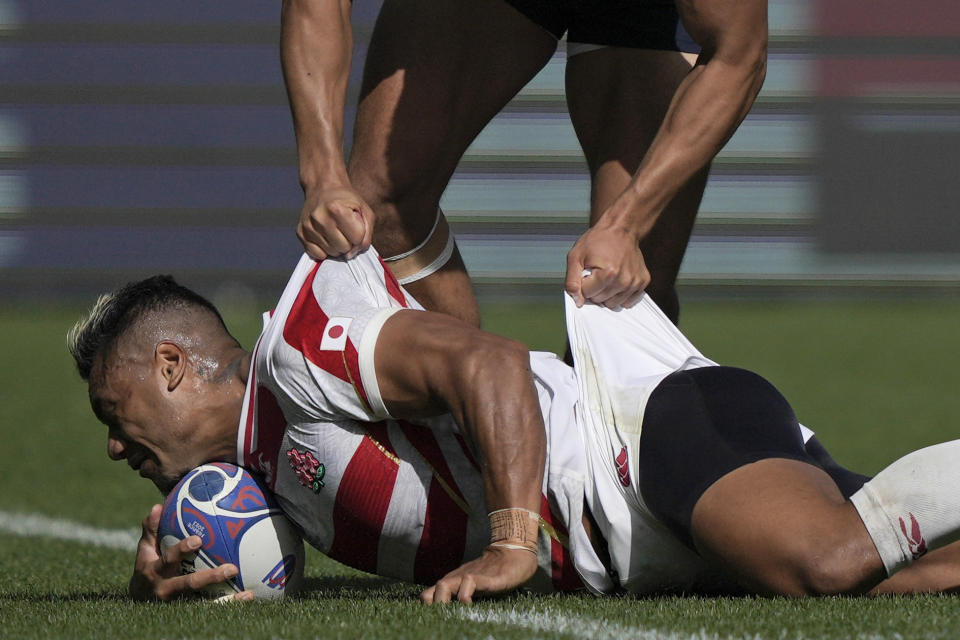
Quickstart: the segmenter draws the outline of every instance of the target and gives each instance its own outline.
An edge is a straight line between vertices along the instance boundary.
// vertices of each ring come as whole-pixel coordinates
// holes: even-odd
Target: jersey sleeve
[[[374,421],[390,417],[379,391],[374,364],[374,352],[380,331],[391,315],[402,308],[420,308],[399,285],[393,275],[372,249],[350,260],[326,260],[317,262],[304,256],[294,273],[270,323],[270,345],[262,363],[276,392],[286,398],[304,419],[340,421],[345,418],[363,421]]]

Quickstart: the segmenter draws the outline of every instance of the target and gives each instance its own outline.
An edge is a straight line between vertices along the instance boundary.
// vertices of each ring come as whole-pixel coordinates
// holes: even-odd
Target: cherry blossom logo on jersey
[[[625,487],[630,487],[630,477],[628,461],[628,456],[626,448],[622,447],[620,452],[615,459],[617,471],[621,485]]]
[[[903,518],[898,518],[901,530],[908,542],[909,547],[914,560],[927,553],[927,547],[918,522],[912,513],[908,513],[911,525],[909,533],[906,524]]]
[[[324,486],[323,478],[325,474],[325,466],[316,459],[310,451],[302,451],[292,448],[286,452],[291,466],[297,475],[299,481],[302,485],[310,488],[313,492],[318,494]]]

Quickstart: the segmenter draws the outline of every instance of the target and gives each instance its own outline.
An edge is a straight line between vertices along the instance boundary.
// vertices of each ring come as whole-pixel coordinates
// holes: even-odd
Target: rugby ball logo
[[[235,578],[208,589],[215,596],[228,596],[250,589],[258,599],[274,599],[296,591],[302,582],[304,555],[302,539],[293,524],[285,517],[268,488],[246,470],[228,463],[212,463],[198,467],[187,474],[166,498],[159,528],[161,548],[168,548],[190,535],[197,535],[203,541],[199,550],[182,562],[181,570],[186,573],[230,563],[239,567],[239,573]]]

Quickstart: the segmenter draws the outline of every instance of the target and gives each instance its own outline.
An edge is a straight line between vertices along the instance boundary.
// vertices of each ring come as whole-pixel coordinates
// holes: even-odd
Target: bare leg
[[[586,156],[592,179],[591,206],[591,226],[627,186],[660,127],[676,88],[691,68],[696,56],[679,52],[617,48],[605,48],[577,55],[569,59],[567,65],[567,100],[572,121]],[[639,247],[652,278],[646,292],[676,324],[679,313],[675,282],[702,197],[709,166],[694,176],[668,205]]]
[[[742,468],[721,478],[702,496],[693,513],[694,537],[700,552],[723,568],[745,588],[762,593],[787,593],[793,595],[814,592],[863,592],[869,584],[882,579],[869,594],[960,593],[960,542],[955,542],[930,552],[887,579],[879,556],[860,519],[849,504],[815,467],[787,460],[766,460]],[[831,575],[831,564],[836,573],[850,572],[845,581]],[[846,530],[852,533],[850,539],[844,539]]]
[[[960,542],[955,542],[939,549],[934,550],[918,559],[913,564],[898,572],[875,587],[870,593],[875,594],[953,593],[960,593]]]
[[[379,16],[368,53],[349,169],[353,184],[375,211],[377,218],[373,243],[384,257],[410,250],[425,238],[433,223],[439,200],[464,151],[493,116],[547,63],[556,47],[555,39],[501,0],[386,0]],[[458,251],[441,271],[407,286],[413,295],[429,309],[450,314],[479,326],[479,312],[469,279]]]
[[[853,506],[844,498],[828,475],[813,465],[788,459],[765,459],[739,468],[719,479],[701,496],[693,511],[691,529],[696,547],[703,557],[715,564],[748,590],[763,594],[803,595],[850,593],[865,593],[886,578],[884,567],[871,538]]]

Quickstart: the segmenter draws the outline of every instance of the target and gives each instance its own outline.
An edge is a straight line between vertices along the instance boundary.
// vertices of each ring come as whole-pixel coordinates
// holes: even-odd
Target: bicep
[[[374,354],[374,368],[381,398],[390,415],[397,418],[436,415],[449,410],[447,398],[455,395],[458,375],[453,359],[463,339],[462,330],[467,326],[446,315],[422,311],[403,310],[395,313],[385,322],[378,336]]]
[[[375,349],[375,371],[381,397],[391,415],[398,418],[424,417],[450,412],[461,425],[476,408],[478,399],[495,395],[488,387],[505,383],[519,368],[515,364],[529,359],[525,348],[513,341],[481,331],[451,316],[425,311],[403,310],[395,313],[386,321],[380,332]]]

